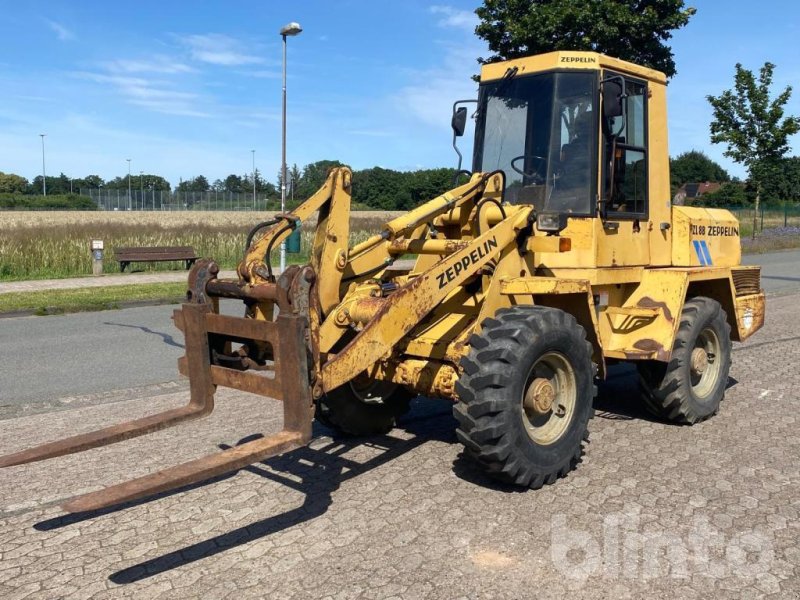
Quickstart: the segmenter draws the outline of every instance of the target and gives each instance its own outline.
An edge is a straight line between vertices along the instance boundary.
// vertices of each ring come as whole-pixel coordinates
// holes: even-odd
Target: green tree
[[[768,179],[764,182],[762,192],[764,202],[789,202],[796,203],[800,202],[800,157],[790,157],[784,158],[777,162]]]
[[[275,186],[264,178],[261,173],[260,170],[256,169],[255,174],[256,186],[257,192],[266,194],[270,196],[274,196],[278,194],[277,193]],[[249,189],[252,190],[252,182]]]
[[[19,194],[26,193],[28,189],[29,183],[27,179],[21,176],[14,174],[0,172],[0,193],[13,194]]]
[[[671,48],[663,42],[670,39],[672,31],[685,26],[696,11],[690,7],[685,7],[683,0],[485,0],[483,5],[475,10],[480,22],[475,31],[478,36],[486,41],[493,55],[478,59],[481,65],[556,50],[591,51],[600,52],[662,71],[669,77],[675,76],[676,70]]]
[[[92,189],[97,189],[104,185],[104,180],[98,175],[88,175],[80,179],[76,179],[74,184],[79,188]]]
[[[46,176],[46,190],[48,195],[55,195],[70,194],[70,179],[64,174],[62,173],[58,176]],[[39,194],[43,193],[42,178],[40,174],[32,181],[29,187],[29,193]]]
[[[701,151],[691,150],[670,159],[670,176],[672,189],[672,196],[684,183],[717,182],[722,183],[730,180],[730,176],[724,168]]]
[[[164,191],[170,191],[171,185],[164,177],[152,174],[144,174],[143,177],[144,188],[147,190]]]
[[[289,186],[289,190],[286,194],[293,195],[296,193],[298,184],[299,184],[302,176],[301,172],[297,164],[293,164],[291,168],[288,169],[287,178],[287,182]]]
[[[717,191],[704,194],[701,198],[702,206],[714,207],[715,206],[727,207],[732,206],[746,206],[751,204],[751,200],[748,195],[748,191],[746,185],[740,182],[725,182]]]
[[[331,168],[346,165],[336,160],[322,160],[306,165],[295,191],[295,200],[301,199],[304,200],[308,198],[322,186]],[[280,190],[281,185],[279,172],[278,190]]]
[[[357,171],[353,175],[353,200],[357,203],[369,206],[376,209],[385,210],[410,209],[413,205],[412,200],[404,174],[396,171],[379,167]]]
[[[170,191],[171,187],[170,183],[162,176],[151,174],[144,174],[144,188],[159,191]],[[113,189],[128,190],[128,173],[114,178],[105,183],[104,189]],[[131,189],[139,189],[139,174],[131,176]],[[98,185],[102,183],[102,179],[99,179]],[[48,182],[48,190],[49,188],[49,180]]]
[[[204,192],[209,191],[210,185],[206,177],[202,175],[200,175],[185,181],[181,181],[179,185],[176,189],[180,192]]]
[[[752,182],[756,190],[753,233],[755,237],[761,197],[766,180],[779,168],[781,160],[789,149],[788,138],[800,130],[800,119],[794,116],[784,116],[784,107],[791,96],[792,89],[789,85],[773,101],[769,98],[775,65],[767,61],[761,69],[757,81],[752,71],[743,68],[741,64],[737,63],[733,90],[727,90],[718,96],[706,96],[713,109],[713,119],[710,125],[712,143],[724,143],[727,147],[724,154],[747,168]]]
[[[234,174],[229,174],[224,180],[223,186],[223,190],[227,192],[241,192],[243,189],[243,182],[242,178],[238,175]]]

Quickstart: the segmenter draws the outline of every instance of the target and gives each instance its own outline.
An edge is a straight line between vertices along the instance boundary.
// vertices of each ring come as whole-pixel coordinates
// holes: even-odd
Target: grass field
[[[185,298],[186,282],[177,283],[159,283],[139,284],[57,290],[44,290],[33,292],[19,292],[0,294],[0,313],[32,313],[38,315],[58,314],[70,312],[95,311],[121,308],[136,303],[179,303]]]
[[[114,259],[114,248],[128,246],[192,246],[200,256],[212,257],[224,268],[234,268],[241,259],[248,230],[259,221],[268,219],[273,213],[233,212],[124,212],[0,211],[0,281],[72,277],[91,274],[90,239],[102,239],[105,244],[104,271],[108,273],[118,272],[118,265]],[[777,249],[800,247],[800,229],[796,226],[783,227],[783,215],[767,214],[764,220],[765,231],[754,241],[750,240],[752,212],[742,211],[740,228],[744,252],[764,252]],[[358,242],[379,231],[382,224],[401,213],[364,211],[352,213],[351,243]],[[314,220],[302,226],[302,254],[289,258],[291,262],[304,261],[307,257]],[[134,266],[138,270],[183,270],[183,262],[153,264],[143,263]],[[273,265],[277,260],[277,248],[273,257]]]
[[[102,239],[105,245],[104,272],[119,271],[113,252],[114,247],[137,246],[192,246],[200,256],[212,257],[224,268],[233,268],[241,260],[248,230],[258,222],[270,218],[272,213],[214,212],[19,212],[0,212],[0,281],[70,277],[91,274],[90,240]],[[374,212],[353,212],[351,237],[355,243],[378,231],[385,221],[399,213]],[[179,270],[184,268],[181,262],[151,264],[144,263],[134,266],[138,270]],[[314,221],[303,225],[301,259],[307,256]]]

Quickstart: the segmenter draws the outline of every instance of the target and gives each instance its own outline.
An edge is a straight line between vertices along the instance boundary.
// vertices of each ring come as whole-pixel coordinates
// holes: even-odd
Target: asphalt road
[[[176,359],[183,354],[182,336],[171,322],[172,306],[155,306],[119,310],[44,317],[27,317],[0,319],[0,354],[3,358],[3,366],[0,370],[0,416],[13,413],[13,406],[48,402],[55,399],[157,385],[178,380]],[[744,257],[745,263],[762,265],[763,288],[769,293],[783,293],[800,288],[800,250]],[[227,310],[234,314],[241,314],[240,304],[231,301]]]
[[[762,286],[767,293],[784,293],[800,289],[800,249],[787,251],[756,255],[746,255],[742,257],[742,265],[762,265]]]
[[[157,306],[43,317],[36,316],[0,319],[0,356],[4,357],[0,376],[0,416],[8,412],[9,405],[43,402],[68,397],[161,384],[178,380],[177,359],[183,355],[183,336],[172,323],[171,316],[175,306]]]

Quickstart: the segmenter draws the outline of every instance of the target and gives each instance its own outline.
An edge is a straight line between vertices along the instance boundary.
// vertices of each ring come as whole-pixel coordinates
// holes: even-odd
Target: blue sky
[[[194,2],[171,0],[134,2],[7,0],[0,4],[0,170],[32,178],[41,173],[40,133],[46,133],[47,173],[80,176],[92,173],[107,178],[127,173],[127,157],[132,159],[132,172],[161,173],[173,183],[202,173],[211,180],[250,171],[254,148],[257,168],[273,182],[280,166],[281,26],[290,21],[300,21],[304,33],[289,40],[289,163],[303,164],[322,159],[338,159],[358,169],[377,165],[400,170],[455,165],[448,120],[453,100],[475,96],[476,57],[489,52],[474,35],[476,1],[449,2],[342,0]],[[697,15],[671,40],[679,73],[669,85],[670,154],[701,148],[737,176],[745,172],[722,156],[723,147],[710,146],[708,129],[711,113],[704,96],[730,88],[736,61],[756,70],[767,59],[777,64],[776,86],[800,84],[800,2],[696,1]],[[800,115],[800,92],[797,88],[788,110]],[[800,152],[800,140],[795,136],[793,151]]]

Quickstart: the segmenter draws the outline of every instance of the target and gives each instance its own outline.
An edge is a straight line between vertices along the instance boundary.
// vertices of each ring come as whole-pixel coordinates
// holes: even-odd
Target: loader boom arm
[[[513,244],[518,231],[524,227],[532,209],[526,208],[516,212],[478,237],[458,251],[444,258],[385,299],[375,315],[358,335],[339,353],[323,366],[321,374],[322,391],[328,392],[353,379],[363,371],[366,365],[372,364],[389,352],[405,336],[434,308],[441,303],[455,289],[474,276],[491,260]]]

